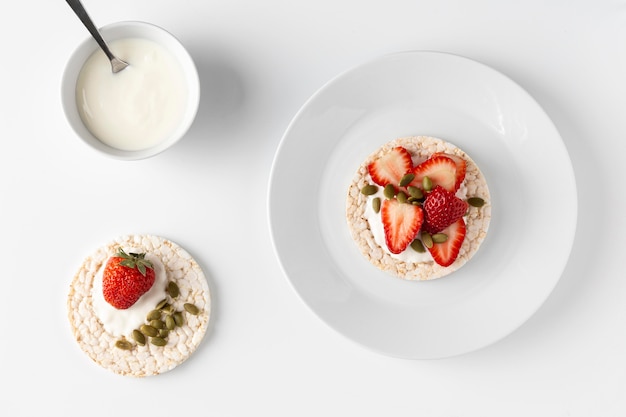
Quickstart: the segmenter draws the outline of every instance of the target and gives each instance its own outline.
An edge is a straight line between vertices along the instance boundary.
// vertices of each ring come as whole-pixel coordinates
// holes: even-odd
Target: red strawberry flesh
[[[404,147],[396,147],[368,165],[368,171],[373,181],[380,186],[391,184],[397,187],[402,177],[412,169],[413,165],[410,153]]]
[[[456,165],[455,161],[448,157],[443,155],[437,155],[430,158],[414,167],[412,171],[415,176],[410,185],[423,188],[423,178],[427,176],[431,180],[433,187],[438,185],[449,191],[455,191],[456,177]]]
[[[398,254],[402,252],[412,243],[420,229],[424,218],[422,209],[418,206],[406,203],[402,203],[395,199],[383,201],[381,209],[381,218],[383,223],[386,245],[391,253]]]
[[[448,157],[454,161],[456,165],[456,174],[454,191],[457,191],[465,178],[466,171],[467,167],[467,164],[465,160],[459,156],[445,153],[435,153],[430,157],[443,156]]]
[[[446,241],[442,243],[434,243],[429,250],[430,253],[436,263],[444,267],[450,266],[458,257],[466,232],[465,221],[461,218],[440,232],[447,235],[448,237]]]

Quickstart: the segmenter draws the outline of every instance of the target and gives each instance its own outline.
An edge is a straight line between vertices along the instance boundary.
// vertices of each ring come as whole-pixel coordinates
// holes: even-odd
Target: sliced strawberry
[[[447,240],[442,243],[434,243],[429,251],[435,262],[440,265],[446,267],[451,265],[457,258],[466,234],[466,229],[464,220],[461,218],[440,232],[447,235]]]
[[[425,213],[424,230],[430,233],[438,233],[450,225],[455,222],[465,214],[468,208],[468,203],[458,198],[454,193],[447,190],[440,186],[436,186],[427,196],[423,204],[423,208]]]
[[[369,164],[368,171],[373,181],[380,186],[384,186],[388,184],[393,184],[396,188],[404,175],[410,171],[413,167],[411,155],[404,147],[397,147]]]
[[[433,187],[438,185],[450,191],[455,191],[456,177],[456,162],[447,156],[439,155],[437,156],[433,156],[413,168],[412,172],[415,176],[410,185],[423,188],[422,182],[424,177],[428,176],[432,182]]]
[[[465,177],[467,164],[465,160],[459,156],[445,153],[435,153],[430,157],[439,156],[444,156],[448,157],[454,161],[456,165],[456,174],[455,187],[454,191],[457,191],[462,183]]]
[[[388,248],[391,253],[398,254],[404,251],[415,238],[421,227],[424,217],[422,209],[416,205],[406,203],[402,203],[395,199],[389,200],[385,199],[382,204],[381,211],[381,219],[383,223],[386,243]]]

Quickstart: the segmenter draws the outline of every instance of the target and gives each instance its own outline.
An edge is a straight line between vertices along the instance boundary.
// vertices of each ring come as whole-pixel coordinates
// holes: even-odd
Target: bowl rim
[[[148,148],[131,151],[118,149],[108,145],[101,141],[90,132],[84,124],[78,111],[75,95],[77,78],[86,60],[95,52],[99,50],[99,46],[91,36],[87,36],[74,50],[67,61],[61,80],[61,98],[64,114],[72,129],[83,142],[100,153],[119,160],[138,160],[147,158],[157,155],[171,147],[183,138],[195,120],[200,102],[200,82],[198,72],[194,60],[180,40],[169,31],[155,24],[136,20],[134,21],[121,21],[108,24],[99,28],[101,35],[109,42],[120,39],[137,37],[157,42],[165,47],[179,60],[187,81],[188,89],[187,108],[180,124],[170,136],[158,144]]]

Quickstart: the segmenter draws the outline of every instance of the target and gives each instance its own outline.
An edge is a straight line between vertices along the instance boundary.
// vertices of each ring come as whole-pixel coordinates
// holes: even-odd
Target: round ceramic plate
[[[294,289],[308,307],[335,330],[363,346],[394,357],[425,359],[453,356],[485,347],[513,332],[537,310],[553,290],[567,262],[575,234],[577,211],[576,187],[569,155],[553,123],[531,96],[511,80],[491,68],[466,58],[438,52],[410,52],[388,55],[341,74],[318,91],[295,116],[282,139],[274,159],[269,188],[268,207],[271,236],[280,264]],[[363,257],[352,240],[345,217],[346,191],[359,164],[373,151],[393,138],[423,134],[441,138],[465,150],[479,166],[488,181],[492,199],[492,218],[489,232],[478,253],[459,271],[436,281],[416,282],[400,280],[374,267]],[[549,231],[551,239],[537,238]],[[298,189],[302,197],[294,197]]]

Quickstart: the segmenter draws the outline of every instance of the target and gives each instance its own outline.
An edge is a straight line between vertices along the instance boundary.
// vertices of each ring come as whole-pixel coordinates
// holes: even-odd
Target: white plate
[[[538,104],[517,84],[487,66],[459,56],[434,52],[408,52],[385,56],[344,73],[326,84],[303,106],[289,126],[276,153],[271,174],[268,201],[269,221],[273,244],[283,271],[305,304],[327,324],[350,339],[377,352],[396,357],[419,359],[449,357],[482,348],[510,334],[536,311],[554,288],[567,262],[574,238],[577,212],[576,187],[571,162],[557,130]],[[399,136],[433,135],[461,147],[477,163],[487,178],[492,198],[492,219],[488,235],[475,257],[460,270],[444,278],[427,282],[407,282],[380,271],[367,262],[351,239],[345,217],[345,196],[350,182],[361,162],[382,144]]]

